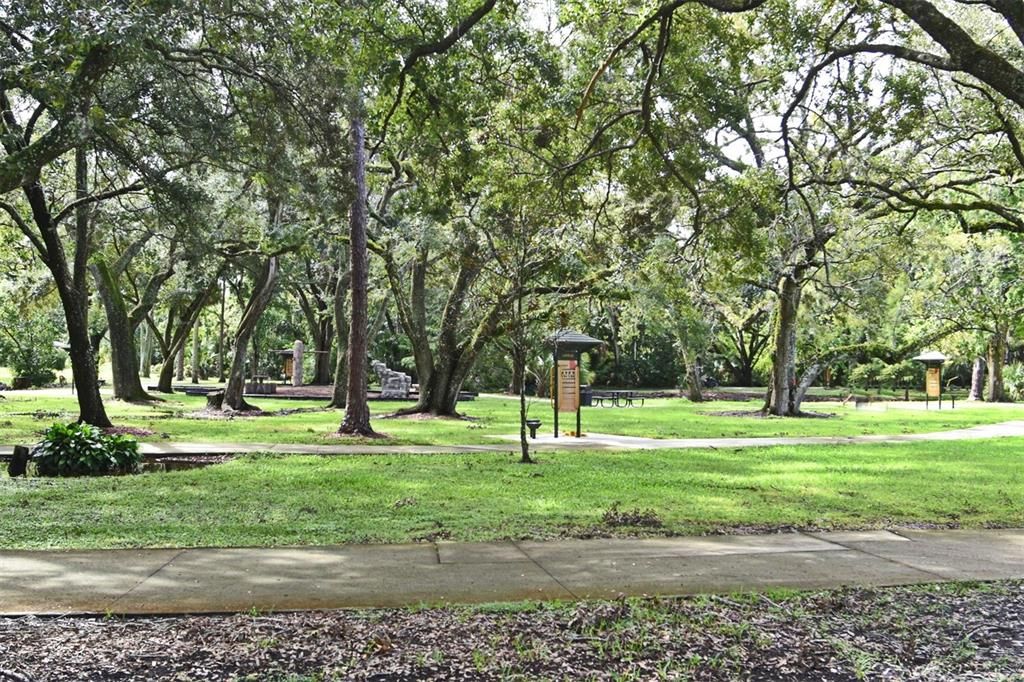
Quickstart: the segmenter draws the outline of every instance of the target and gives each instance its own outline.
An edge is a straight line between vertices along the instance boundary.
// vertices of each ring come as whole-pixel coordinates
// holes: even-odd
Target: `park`
[[[110,2],[55,0],[0,8],[0,682],[63,680],[734,680],[1015,679],[1024,674],[1024,137],[1024,14],[1009,0],[838,0],[815,6],[778,0],[699,0],[656,3],[561,0]]]

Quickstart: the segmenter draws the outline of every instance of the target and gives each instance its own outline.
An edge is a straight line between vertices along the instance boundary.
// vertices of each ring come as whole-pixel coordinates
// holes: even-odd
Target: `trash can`
[[[592,406],[593,394],[592,386],[587,385],[580,385],[580,405],[589,407]]]

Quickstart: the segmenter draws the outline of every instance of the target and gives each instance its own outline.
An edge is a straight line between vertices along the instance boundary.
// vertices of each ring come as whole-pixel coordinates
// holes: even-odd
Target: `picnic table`
[[[639,400],[641,407],[644,403],[644,397],[634,391],[624,390],[612,390],[610,391],[595,392],[593,396],[593,405],[601,407],[636,407],[635,401]]]

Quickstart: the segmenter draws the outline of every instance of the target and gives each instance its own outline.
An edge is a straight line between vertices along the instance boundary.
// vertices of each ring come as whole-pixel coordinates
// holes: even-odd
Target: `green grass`
[[[959,403],[956,410],[862,409],[831,403],[808,403],[807,409],[834,414],[830,419],[787,419],[752,416],[723,416],[714,413],[729,411],[756,411],[761,405],[756,402],[713,402],[698,404],[679,399],[648,400],[642,409],[583,408],[583,431],[660,438],[893,434],[937,431],[1024,418],[1024,408],[1013,405],[984,405]],[[156,433],[144,439],[206,442],[285,443],[325,444],[338,442],[334,435],[341,420],[341,410],[317,410],[318,402],[265,399],[252,401],[268,412],[299,409],[305,411],[284,415],[222,419],[201,418],[195,413],[205,405],[204,397],[177,396],[148,407],[108,400],[107,411],[116,425],[146,428]],[[377,444],[473,444],[496,443],[494,436],[518,433],[518,402],[513,398],[483,397],[459,406],[473,421],[447,420],[380,419],[409,403],[372,402],[374,429],[391,437]],[[0,401],[0,444],[36,442],[45,428],[55,421],[67,422],[77,418],[77,405],[72,397],[51,397],[26,393]],[[544,433],[551,429],[551,412],[546,400],[532,400],[529,416],[542,419]],[[567,414],[566,428],[574,427],[572,416]]]
[[[401,542],[425,539],[483,540],[577,535],[602,524],[602,514],[617,502],[621,509],[651,509],[665,525],[659,532],[686,534],[746,526],[844,528],[878,527],[918,523],[1024,526],[1024,469],[1019,465],[1024,439],[1008,438],[978,443],[937,442],[890,445],[542,454],[540,465],[519,465],[507,454],[335,457],[255,456],[200,470],[129,477],[57,480],[0,478],[0,533],[5,548],[51,548],[315,545],[358,542]],[[611,533],[631,533],[634,529],[603,528]]]

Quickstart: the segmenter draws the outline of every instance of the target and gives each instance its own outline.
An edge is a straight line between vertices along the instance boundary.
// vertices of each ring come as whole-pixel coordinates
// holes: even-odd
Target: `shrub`
[[[1005,367],[1003,375],[1004,385],[1008,396],[1013,400],[1017,401],[1024,400],[1024,363],[1015,363]]]
[[[135,473],[142,458],[136,440],[130,436],[118,435],[106,435],[97,427],[86,424],[73,424],[67,425],[55,424],[47,430],[43,440],[34,448],[32,458],[37,474],[44,476],[76,476]]]

